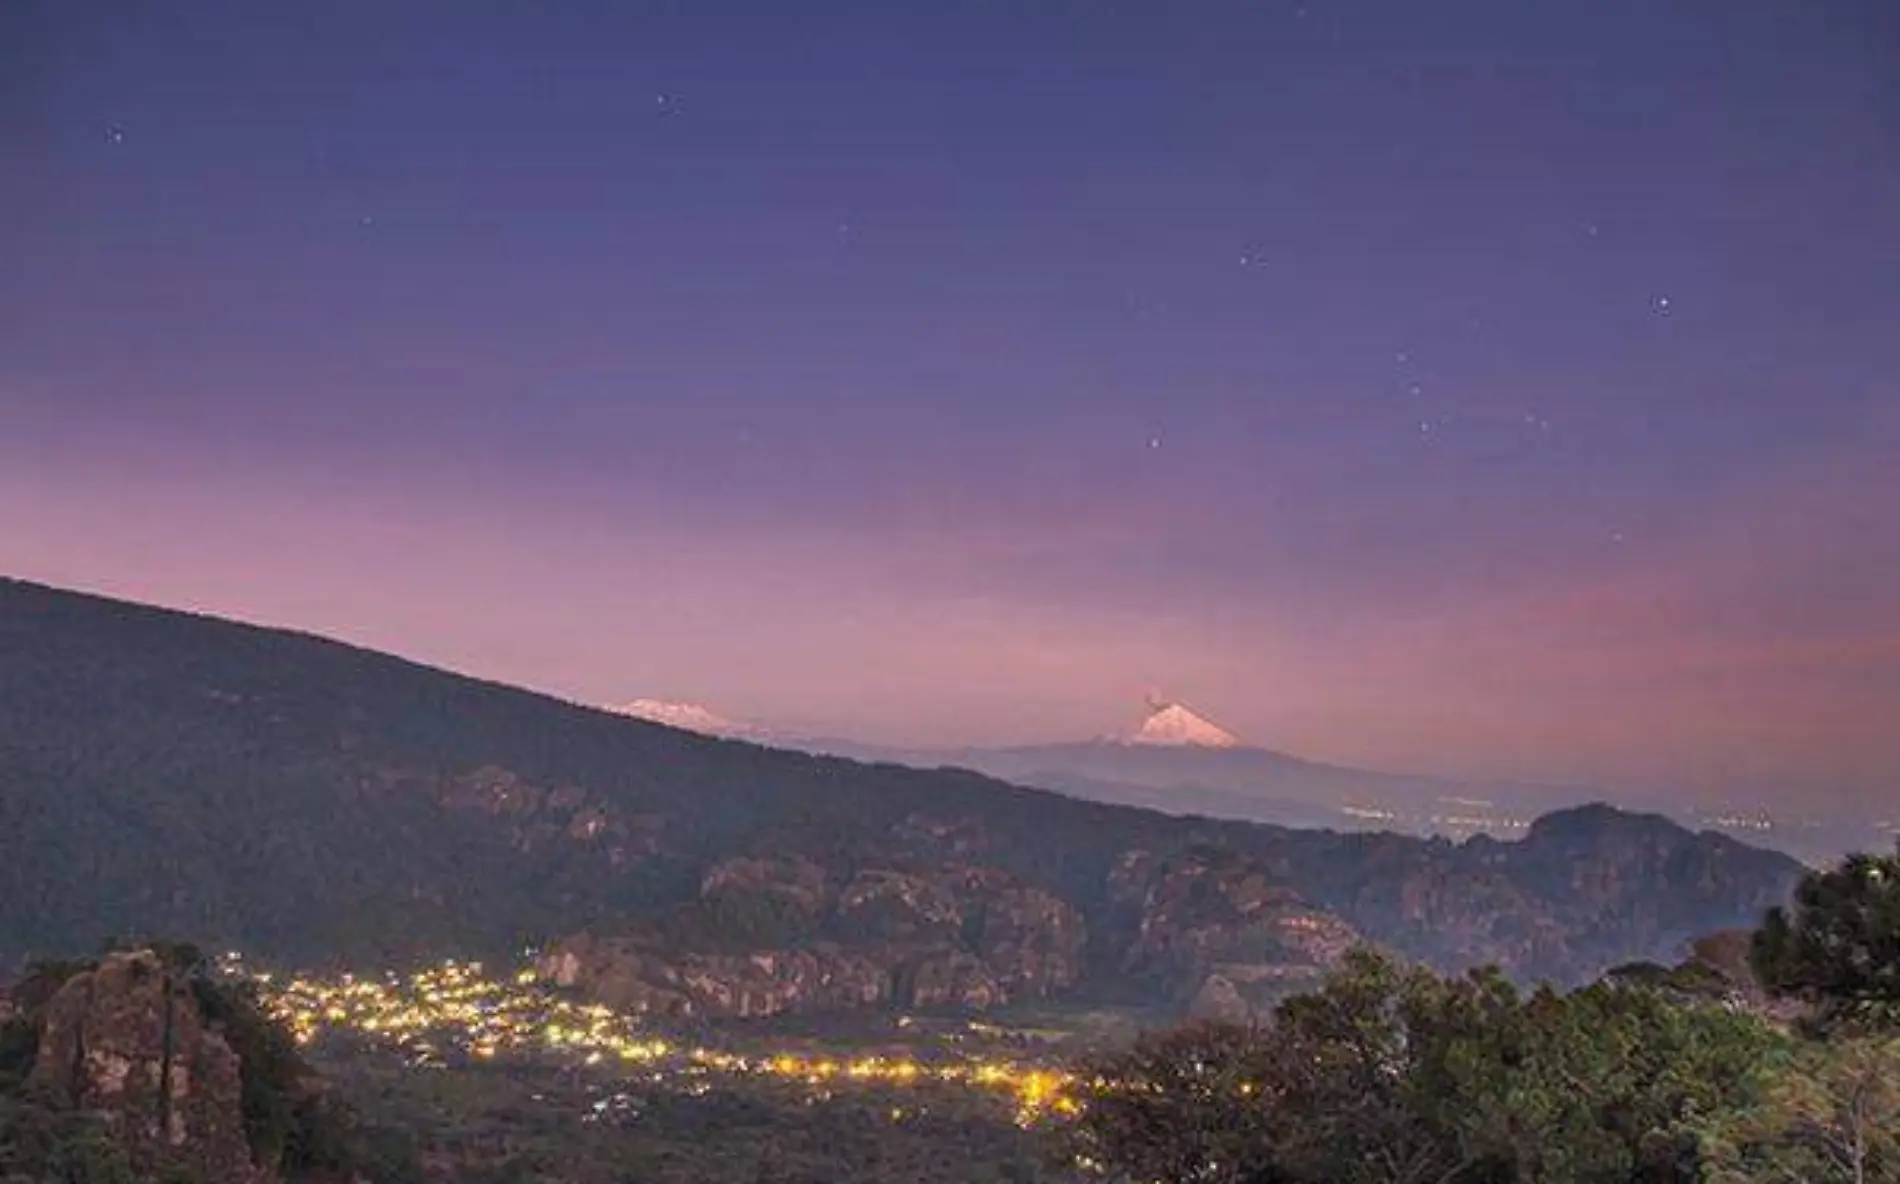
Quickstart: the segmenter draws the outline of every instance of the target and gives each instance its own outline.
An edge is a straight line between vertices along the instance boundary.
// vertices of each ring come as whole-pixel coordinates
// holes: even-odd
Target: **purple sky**
[[[866,3],[697,0],[22,3],[0,10],[0,572],[310,629],[589,701],[665,696],[797,729],[910,743],[1021,742],[1119,730],[1158,685],[1255,742],[1331,759],[1443,772],[1900,793],[1900,11],[1888,0],[1466,0]]]

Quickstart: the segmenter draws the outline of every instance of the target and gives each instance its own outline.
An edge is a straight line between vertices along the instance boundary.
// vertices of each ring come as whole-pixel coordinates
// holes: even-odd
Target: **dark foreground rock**
[[[87,963],[40,964],[0,996],[0,1168],[28,1179],[176,1182],[182,1184],[388,1184],[415,1177],[416,1163],[402,1147],[372,1147],[379,1135],[363,1129],[297,1055],[288,1036],[255,1008],[241,987],[213,977],[190,947],[158,946],[113,951]]]
[[[98,1114],[137,1168],[155,1173],[162,1166],[212,1184],[250,1184],[275,1178],[274,1173],[256,1164],[243,1127],[242,1062],[221,1033],[207,1024],[190,984],[151,949],[111,954],[67,980],[45,1005],[40,1021],[39,1043],[27,1084],[45,1096],[62,1099],[73,1109]]]

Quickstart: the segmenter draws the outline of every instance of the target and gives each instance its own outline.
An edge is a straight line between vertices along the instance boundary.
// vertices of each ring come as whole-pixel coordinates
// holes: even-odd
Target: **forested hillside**
[[[1361,936],[1447,967],[1494,961],[1520,977],[1580,980],[1619,960],[1668,956],[1690,934],[1747,922],[1784,897],[1800,871],[1790,860],[1653,818],[1588,807],[1545,818],[1522,843],[1449,843],[1182,819],[1026,790],[968,773],[860,764],[700,737],[314,638],[4,581],[0,606],[0,958],[87,949],[113,934],[163,932],[293,962],[374,964],[453,955],[513,958],[527,945],[590,934],[604,975],[639,950],[638,979],[648,987],[718,970],[717,956],[814,941],[882,976],[973,1005],[1115,985],[1179,1001],[1245,1002],[1266,984],[1319,969]],[[804,1006],[797,983],[766,984],[787,1007]]]

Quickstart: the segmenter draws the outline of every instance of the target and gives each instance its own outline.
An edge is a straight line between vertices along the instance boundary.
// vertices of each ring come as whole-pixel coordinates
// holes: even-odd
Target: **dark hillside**
[[[868,765],[717,740],[585,708],[323,639],[0,581],[0,826],[7,837],[0,949],[88,948],[120,929],[204,932],[286,957],[434,955],[480,947],[512,951],[520,941],[691,889],[702,864],[761,830],[805,830],[849,850],[909,815],[985,812],[998,831],[1034,841],[994,853],[1070,890],[1098,890],[1113,855],[1146,833],[1162,841],[1186,828],[1154,814],[1082,803],[964,773]],[[625,814],[662,818],[659,851],[636,867],[615,867],[609,850],[563,845],[524,849],[479,812],[462,814],[428,793],[401,792],[385,782],[446,777],[499,768],[535,785],[583,787]]]
[[[1307,965],[1359,933],[1447,964],[1497,959],[1519,973],[1576,978],[1616,961],[1665,956],[1683,934],[1750,922],[1798,876],[1793,861],[1655,819],[1604,811],[1542,824],[1524,843],[1452,845],[1384,835],[1346,835],[1177,818],[1018,788],[968,772],[869,765],[705,738],[318,639],[0,580],[0,957],[82,951],[115,934],[168,932],[288,961],[378,963],[448,955],[514,957],[522,946],[585,931],[624,934],[652,922],[669,942],[708,926],[707,947],[731,948],[738,917],[751,945],[811,933],[910,961],[902,973],[953,1000],[1071,989],[1090,976],[1155,974],[1155,990],[1181,991],[1224,966]],[[1169,935],[1156,948],[1131,948],[1136,930]],[[942,958],[919,970],[919,950]]]

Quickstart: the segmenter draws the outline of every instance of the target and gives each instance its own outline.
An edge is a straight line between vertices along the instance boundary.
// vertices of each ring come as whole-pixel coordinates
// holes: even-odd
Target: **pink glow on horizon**
[[[540,505],[450,488],[409,492],[371,480],[129,479],[117,489],[100,466],[54,464],[0,474],[0,564],[9,574],[320,633],[592,703],[656,693],[702,701],[729,715],[863,740],[914,744],[1021,743],[1095,735],[1118,726],[1146,685],[1163,684],[1201,704],[1248,741],[1323,759],[1433,772],[1621,780],[1814,772],[1870,787],[1900,756],[1891,727],[1900,687],[1873,679],[1900,659],[1900,637],[1873,619],[1808,628],[1759,603],[1739,630],[1723,624],[1722,605],[1748,604],[1739,575],[1759,563],[1760,517],[1708,523],[1699,540],[1659,540],[1584,581],[1517,587],[1454,611],[1368,613],[1216,600],[1189,588],[1162,605],[1100,592],[1067,602],[982,593],[985,570],[1028,551],[1137,545],[1113,522],[1078,534],[1040,533],[1032,520],[913,537],[913,545],[822,530],[736,530],[718,523],[565,503],[556,489]],[[1790,560],[1811,540],[1785,527],[1772,533]]]

